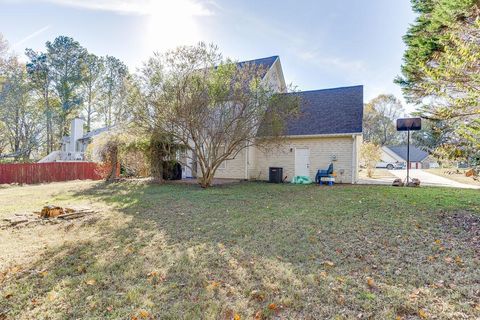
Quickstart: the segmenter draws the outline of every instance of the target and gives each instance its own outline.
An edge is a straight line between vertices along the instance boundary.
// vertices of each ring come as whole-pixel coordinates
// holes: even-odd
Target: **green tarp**
[[[297,184],[311,184],[313,182],[309,177],[305,176],[296,176],[292,179],[292,183]]]

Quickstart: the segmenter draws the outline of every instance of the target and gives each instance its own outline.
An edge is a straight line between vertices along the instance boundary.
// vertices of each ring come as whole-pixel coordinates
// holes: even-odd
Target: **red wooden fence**
[[[59,181],[77,180],[87,180],[85,179],[99,180],[104,178],[108,168],[100,164],[91,162],[53,162],[51,163],[37,163],[15,164],[0,164],[0,184],[11,184],[9,183],[30,184]]]

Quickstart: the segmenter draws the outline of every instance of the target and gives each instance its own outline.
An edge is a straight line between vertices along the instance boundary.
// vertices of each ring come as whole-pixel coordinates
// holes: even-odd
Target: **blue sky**
[[[0,31],[18,53],[23,54],[25,47],[43,51],[45,42],[59,35],[67,35],[76,39],[91,52],[100,55],[112,55],[124,60],[133,72],[155,51],[162,51],[183,44],[192,44],[201,40],[217,44],[225,56],[240,60],[245,60],[275,55],[280,55],[286,81],[295,85],[301,90],[308,90],[361,84],[365,85],[365,102],[381,93],[392,93],[401,98],[401,90],[393,82],[394,77],[399,74],[404,48],[402,38],[414,17],[409,0],[335,0],[276,0],[253,1],[231,0],[58,0],[0,0]]]

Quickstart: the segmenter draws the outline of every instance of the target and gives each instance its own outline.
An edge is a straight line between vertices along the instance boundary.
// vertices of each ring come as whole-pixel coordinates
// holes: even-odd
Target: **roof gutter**
[[[287,135],[283,137],[287,138],[319,138],[338,137],[345,137],[360,136],[363,134],[360,132],[356,133],[347,133],[327,134],[323,134],[303,135]]]

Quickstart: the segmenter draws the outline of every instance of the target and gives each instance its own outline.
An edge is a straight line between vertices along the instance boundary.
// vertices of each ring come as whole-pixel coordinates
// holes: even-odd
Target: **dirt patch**
[[[477,253],[480,254],[480,216],[476,214],[467,211],[464,211],[442,216],[443,221],[443,225],[446,232],[451,234],[453,230],[458,230],[463,231],[463,235],[472,248],[474,248]]]

